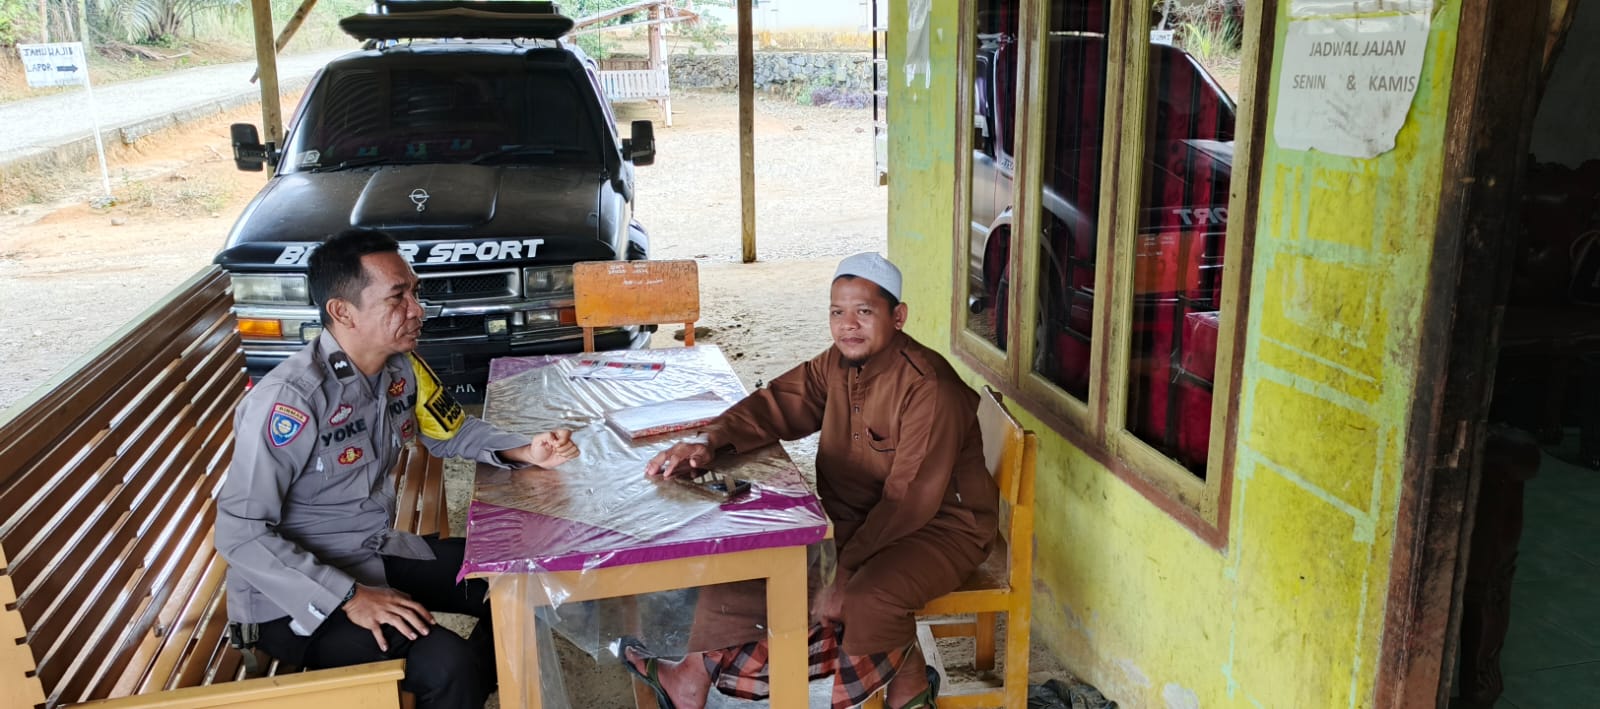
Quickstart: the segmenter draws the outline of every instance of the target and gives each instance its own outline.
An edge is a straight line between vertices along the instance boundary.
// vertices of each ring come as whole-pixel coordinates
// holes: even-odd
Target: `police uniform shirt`
[[[466,416],[425,363],[409,353],[391,357],[374,379],[363,376],[327,331],[269,373],[248,394],[235,413],[236,442],[232,466],[218,496],[215,544],[229,565],[227,583],[229,614],[235,622],[260,623],[291,616],[293,630],[307,635],[341,604],[354,583],[386,586],[381,555],[431,560],[432,554],[422,538],[392,529],[396,511],[395,489],[389,474],[403,447],[418,439],[435,456],[468,458],[501,467],[510,467],[496,452],[528,445],[528,437],[506,433],[479,419]]]

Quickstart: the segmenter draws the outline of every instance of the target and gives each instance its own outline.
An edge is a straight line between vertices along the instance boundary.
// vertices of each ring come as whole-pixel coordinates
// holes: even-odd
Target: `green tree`
[[[246,6],[245,0],[95,0],[90,6],[89,15],[94,32],[108,39],[148,44],[170,44],[179,36],[186,24],[198,14],[206,12],[221,12]]]
[[[691,24],[680,24],[674,29],[678,36],[688,39],[708,50],[727,37],[726,28],[717,18],[703,11],[712,7],[732,7],[734,0],[680,0],[673,4],[687,9],[691,8],[700,14],[699,22]],[[572,0],[560,4],[563,14],[576,19],[590,16],[634,4],[639,0]],[[590,32],[576,36],[576,41],[592,58],[605,58],[607,51],[605,44],[600,38],[603,32]],[[601,26],[623,25],[645,20],[645,12],[621,15],[605,22]]]
[[[18,42],[37,38],[39,22],[37,11],[38,5],[37,0],[0,0],[0,46],[8,47],[14,45]]]

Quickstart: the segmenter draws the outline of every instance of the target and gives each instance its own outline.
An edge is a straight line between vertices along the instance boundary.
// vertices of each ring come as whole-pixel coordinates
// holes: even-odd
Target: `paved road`
[[[147,125],[155,126],[187,116],[202,116],[259,99],[259,86],[248,81],[256,66],[253,61],[185,69],[156,77],[93,87],[95,104],[105,139],[114,139],[104,131]],[[0,164],[37,155],[86,140],[92,141],[93,120],[86,91],[76,90],[0,105]],[[286,89],[301,85],[320,67],[349,49],[342,49],[279,57],[280,84]]]

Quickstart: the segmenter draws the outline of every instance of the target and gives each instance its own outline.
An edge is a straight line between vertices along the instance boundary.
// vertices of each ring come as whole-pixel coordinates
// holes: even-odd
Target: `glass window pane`
[[[1215,374],[1228,195],[1234,145],[1235,104],[1218,80],[1219,74],[1237,85],[1239,38],[1237,14],[1225,11],[1197,15],[1197,20],[1179,25],[1177,47],[1151,43],[1145,107],[1146,135],[1135,260],[1127,425],[1138,437],[1204,478],[1211,430],[1212,390]]]
[[[968,301],[970,313],[966,328],[1005,350],[1007,294],[1011,277],[1007,266],[1012,238],[1010,211],[1015,162],[1014,139],[1017,80],[1017,22],[1020,0],[979,0],[975,33],[973,116],[970,122],[972,158],[971,171]]]
[[[1045,103],[1039,231],[1039,275],[1034,371],[1077,398],[1087,399],[1093,329],[1093,302],[1101,186],[1101,156],[1106,134],[1104,123],[1107,63],[1108,0],[1057,0],[1051,3],[1044,71]]]

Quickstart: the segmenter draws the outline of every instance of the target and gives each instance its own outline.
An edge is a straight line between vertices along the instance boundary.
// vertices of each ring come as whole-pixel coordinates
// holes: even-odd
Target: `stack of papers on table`
[[[663,362],[640,362],[597,359],[582,359],[577,361],[569,374],[575,378],[627,381],[644,381],[653,379],[665,366]]]
[[[713,392],[706,391],[689,397],[643,405],[613,411],[607,414],[608,421],[623,434],[634,439],[693,429],[705,426],[733,405]]]

